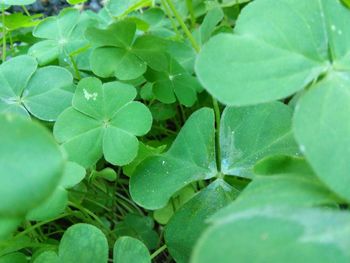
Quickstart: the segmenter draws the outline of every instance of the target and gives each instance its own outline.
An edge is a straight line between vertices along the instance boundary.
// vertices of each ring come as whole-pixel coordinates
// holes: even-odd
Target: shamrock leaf
[[[115,76],[121,80],[128,80],[135,79],[144,74],[147,68],[147,65],[155,69],[163,69],[167,60],[164,52],[165,46],[164,40],[151,35],[145,35],[138,37],[135,39],[136,27],[135,23],[128,21],[121,21],[110,25],[107,29],[89,28],[87,29],[85,35],[88,40],[95,45],[96,49],[93,50],[91,55],[90,62],[93,73],[101,77],[110,77]]]
[[[212,226],[207,229],[196,246],[190,262],[195,263],[207,263],[218,262],[222,263],[241,262],[252,262],[256,261],[267,262],[346,262],[350,261],[350,254],[348,248],[350,244],[349,233],[350,235],[350,213],[341,211],[314,209],[316,208],[298,208],[285,206],[281,207],[264,206],[259,208],[254,208],[241,211],[234,211],[230,214],[214,221]],[[220,244],[219,248],[216,244]]]
[[[83,18],[77,9],[67,8],[62,10],[58,16],[54,17],[49,17],[43,20],[34,28],[33,33],[34,36],[45,40],[38,42],[30,47],[28,54],[36,57],[40,65],[44,65],[60,57],[67,60],[69,54],[87,44],[87,41],[81,37],[82,32],[90,22],[82,23]]]
[[[73,98],[73,106],[65,110],[59,117],[54,127],[54,134],[56,138],[63,146],[67,152],[70,160],[77,162],[85,167],[89,167],[104,155],[105,159],[109,162],[116,165],[124,165],[130,163],[137,155],[139,142],[135,136],[141,136],[145,134],[150,130],[152,122],[152,117],[150,112],[146,106],[139,102],[132,101],[136,96],[136,90],[130,85],[118,82],[113,82],[102,84],[100,80],[96,78],[85,78],[79,82],[77,89]]]
[[[151,257],[147,248],[142,242],[137,239],[130,237],[120,237],[115,243],[113,250],[114,255],[113,258],[113,262],[116,263],[127,263],[131,262],[146,263],[151,263]]]
[[[63,173],[64,165],[64,159],[62,154],[49,132],[44,128],[36,123],[30,121],[15,115],[0,115],[0,199],[2,200],[0,204],[0,217],[1,225],[6,227],[0,229],[0,236],[3,236],[3,231],[7,232],[13,228],[28,212],[41,204],[46,200],[57,186]]]
[[[196,72],[203,86],[215,97],[222,102],[229,105],[240,105],[255,104],[284,98],[304,88],[331,68],[337,71],[349,70],[349,55],[350,31],[346,21],[350,21],[350,12],[338,1],[316,0],[304,1],[284,0],[276,2],[272,0],[254,1],[242,10],[236,25],[234,34],[221,34],[214,37],[204,46],[196,62]],[[272,4],[278,11],[267,17],[265,11],[270,9]]]
[[[34,263],[42,263],[47,262],[54,263],[65,262],[69,263],[78,262],[83,262],[106,263],[108,259],[108,245],[107,240],[102,231],[94,226],[87,224],[83,224],[79,223],[72,226],[67,229],[64,234],[59,245],[58,254],[52,251],[46,251],[42,253],[35,259]]]
[[[196,93],[201,90],[201,88],[195,77],[191,76],[184,68],[182,68],[178,62],[172,58],[169,57],[169,61],[167,69],[164,71],[157,71],[150,69],[146,72],[145,78],[149,81],[153,83],[152,91],[156,98],[160,101],[164,103],[173,103],[178,99],[180,103],[184,105],[189,107],[193,105],[197,98]]]
[[[256,106],[236,108],[226,108],[222,115],[220,131],[220,163],[221,169],[217,168],[215,153],[215,143],[214,114],[211,109],[204,108],[192,114],[180,132],[169,150],[165,153],[150,157],[139,165],[130,180],[130,190],[133,200],[147,209],[157,209],[165,206],[172,195],[187,185],[193,182],[223,176],[221,174],[245,177],[252,177],[253,173],[252,169],[256,162],[264,157],[276,154],[288,154],[293,155],[298,154],[298,148],[293,139],[291,128],[291,109],[282,103],[276,102]]]
[[[54,121],[63,110],[70,106],[73,95],[72,89],[73,87],[73,77],[67,70],[56,66],[50,66],[37,69],[37,63],[34,58],[25,55],[16,57],[0,65],[0,83],[1,87],[0,94],[0,112],[11,112],[29,116],[28,112],[40,119],[50,121]],[[13,68],[17,68],[19,72],[13,71]]]

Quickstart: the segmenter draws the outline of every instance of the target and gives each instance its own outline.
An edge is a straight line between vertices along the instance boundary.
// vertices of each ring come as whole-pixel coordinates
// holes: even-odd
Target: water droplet
[[[331,29],[332,31],[336,31],[336,26],[335,25],[331,25]]]
[[[339,35],[342,35],[343,31],[342,33],[342,30],[339,30],[337,31]]]
[[[307,148],[303,145],[299,145],[301,146],[299,148],[302,153],[304,153],[306,149]]]
[[[163,159],[162,164],[163,165],[165,165],[165,161]]]

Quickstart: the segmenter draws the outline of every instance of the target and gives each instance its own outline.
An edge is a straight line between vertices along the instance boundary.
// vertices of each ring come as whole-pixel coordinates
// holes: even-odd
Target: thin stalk
[[[23,5],[21,6],[25,14],[29,17],[31,16],[29,12],[25,6]]]
[[[220,110],[218,102],[215,98],[212,98],[213,102],[213,106],[215,114],[216,130],[215,138],[216,140],[216,160],[217,168],[220,173],[221,170],[221,158],[220,139],[220,122],[221,117]]]
[[[78,67],[75,60],[72,56],[69,56],[69,58],[72,64],[77,80],[80,80],[81,79],[81,75],[79,71]]]
[[[173,0],[165,0],[175,17],[185,33],[187,37],[191,43],[194,49],[198,52],[200,51],[200,47],[194,38],[190,31],[187,27],[181,16],[178,12],[172,1]]]
[[[192,28],[194,27],[196,22],[193,6],[193,1],[191,0],[186,0],[186,5],[190,15],[191,20],[191,24]]]
[[[153,253],[151,255],[151,259],[154,259],[156,257],[166,249],[168,248],[166,247],[168,246],[164,245],[162,246]]]
[[[49,220],[43,221],[31,226],[31,227],[28,228],[21,232],[17,235],[14,237],[17,238],[23,236],[29,233],[37,228],[49,223],[57,220],[68,216],[72,214],[69,213],[65,213],[58,216]]]
[[[3,5],[2,8],[2,35],[3,33],[2,40],[2,61],[5,62],[6,60],[6,52],[7,46],[6,35],[7,31],[6,33],[5,20],[5,10]]]
[[[165,1],[166,0],[161,0],[161,3],[167,15],[168,16],[174,30],[177,36],[181,36],[179,30],[178,32],[177,26],[172,16],[172,13],[167,4]]]

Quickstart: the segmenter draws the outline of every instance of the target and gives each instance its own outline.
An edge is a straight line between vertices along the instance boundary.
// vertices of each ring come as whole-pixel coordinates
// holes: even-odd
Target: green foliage
[[[65,8],[57,15],[31,14],[32,0],[17,1],[1,0],[1,4],[0,130],[0,263],[81,263],[90,262],[141,263],[176,262],[180,263],[249,262],[349,262],[350,142],[350,62],[350,12],[347,1],[313,0],[255,0],[107,0],[99,12],[85,10],[84,0],[67,0],[75,8]],[[20,5],[24,12],[13,13],[18,8],[10,5]]]

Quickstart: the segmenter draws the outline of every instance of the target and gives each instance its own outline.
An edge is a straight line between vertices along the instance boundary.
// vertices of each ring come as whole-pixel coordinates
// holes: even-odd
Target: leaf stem
[[[167,245],[165,244],[159,248],[153,253],[151,255],[151,259],[154,259],[156,257],[166,249],[167,249]]]
[[[200,47],[194,38],[190,31],[187,27],[181,16],[178,12],[175,6],[172,1],[173,0],[165,0],[180,25],[185,33],[187,37],[191,43],[193,47],[196,50],[197,54],[200,50]]]
[[[186,4],[188,11],[190,15],[191,20],[191,24],[192,28],[194,27],[196,22],[193,6],[193,1],[191,0],[186,0]]]
[[[2,38],[2,62],[5,62],[6,60],[6,50],[7,46],[5,45],[7,45],[6,36],[5,17],[5,10],[3,4],[2,7],[2,35],[3,33]]]
[[[213,97],[212,98],[214,111],[215,115],[216,129],[215,137],[216,141],[216,159],[217,169],[220,173],[221,171],[221,157],[220,138],[220,129],[221,115],[219,105],[217,100]]]

